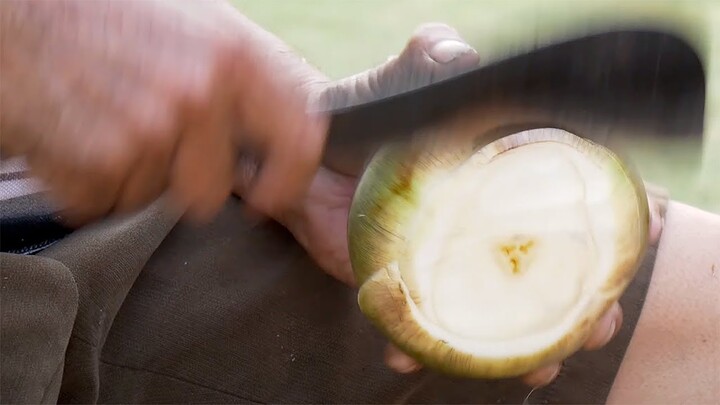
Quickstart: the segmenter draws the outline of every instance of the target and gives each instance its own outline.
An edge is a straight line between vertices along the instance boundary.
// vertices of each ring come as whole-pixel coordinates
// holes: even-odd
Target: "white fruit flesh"
[[[603,156],[596,160],[586,145],[573,145],[573,138],[527,144],[512,150],[512,144],[522,140],[522,133],[483,150],[454,170],[437,177],[424,187],[406,234],[406,259],[397,264],[413,315],[419,325],[434,337],[463,352],[496,358],[535,353],[555,343],[575,326],[615,268],[618,233],[626,232],[621,221],[629,219],[617,211],[618,194],[633,194],[631,182],[623,183],[621,169]]]

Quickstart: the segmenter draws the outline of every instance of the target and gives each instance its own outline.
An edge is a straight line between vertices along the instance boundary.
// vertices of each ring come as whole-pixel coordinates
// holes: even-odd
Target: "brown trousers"
[[[231,200],[217,219],[206,227],[193,227],[167,215],[155,206],[132,218],[104,222],[79,230],[35,256],[2,255],[2,361],[1,402],[8,403],[381,403],[522,403],[531,390],[517,381],[480,381],[449,378],[426,370],[413,375],[396,375],[382,364],[384,340],[357,309],[355,292],[320,272],[287,232],[275,224],[251,225],[242,214],[239,200]],[[638,318],[651,275],[655,251],[653,247],[633,284],[622,299],[626,319],[618,337],[605,349],[595,352],[583,352],[569,359],[555,384],[532,393],[528,403],[604,403]]]

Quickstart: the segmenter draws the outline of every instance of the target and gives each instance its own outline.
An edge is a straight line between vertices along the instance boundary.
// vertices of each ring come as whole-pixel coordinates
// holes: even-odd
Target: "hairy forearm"
[[[668,207],[663,233],[660,241],[652,280],[640,319],[609,398],[609,403],[694,403],[701,404],[712,403],[720,397],[720,299],[720,216],[705,212],[678,202],[671,202]]]

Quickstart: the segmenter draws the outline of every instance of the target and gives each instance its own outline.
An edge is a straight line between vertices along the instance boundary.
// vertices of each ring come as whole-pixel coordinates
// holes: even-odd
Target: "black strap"
[[[42,187],[36,179],[32,178],[28,169],[23,160],[19,159],[3,160],[0,165],[0,251],[5,253],[26,254],[35,254],[69,234],[72,230],[62,224],[59,212],[43,196]]]

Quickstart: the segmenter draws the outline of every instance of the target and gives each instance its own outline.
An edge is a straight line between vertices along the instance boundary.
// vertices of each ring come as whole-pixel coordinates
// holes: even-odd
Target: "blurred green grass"
[[[603,13],[593,8],[599,3],[594,1],[536,0],[276,0],[230,0],[246,15],[287,42],[300,54],[330,77],[335,79],[351,75],[380,64],[390,56],[399,52],[418,25],[425,22],[445,22],[453,27],[488,60],[548,26],[573,28],[573,19],[561,17],[586,13]],[[699,181],[701,159],[696,146],[682,141],[665,141],[638,139],[626,143],[623,147],[645,180],[668,187],[673,198],[720,214],[720,188],[712,177]],[[720,136],[706,138],[707,148],[712,142],[712,150],[720,150]],[[720,167],[720,157],[713,157],[712,167]],[[629,0],[624,3],[643,6],[643,2]],[[572,7],[572,14],[560,12],[564,7]],[[660,0],[652,2],[654,7],[661,7]]]

